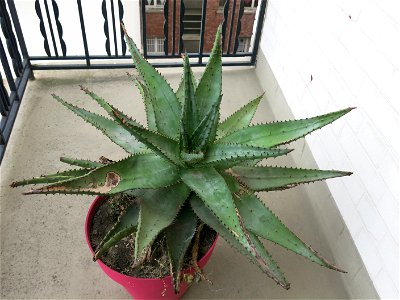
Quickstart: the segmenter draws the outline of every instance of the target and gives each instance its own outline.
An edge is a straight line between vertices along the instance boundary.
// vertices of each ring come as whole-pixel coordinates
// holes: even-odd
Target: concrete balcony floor
[[[144,110],[138,92],[132,83],[125,75],[125,70],[86,70],[81,71],[39,71],[35,73],[36,79],[29,83],[1,168],[1,298],[6,299],[34,298],[39,299],[63,299],[67,298],[92,299],[114,299],[129,298],[125,290],[107,277],[93,261],[85,241],[83,227],[87,210],[93,200],[93,196],[59,195],[48,195],[22,196],[23,188],[11,189],[9,185],[13,180],[32,177],[68,168],[59,161],[60,155],[97,160],[102,155],[115,159],[125,157],[125,153],[96,130],[52,99],[50,93],[56,93],[65,99],[96,112],[102,111],[80,90],[78,84],[85,85],[140,121],[145,122]],[[215,252],[205,270],[213,285],[203,282],[193,285],[184,299],[212,299],[235,298],[245,299],[330,298],[348,298],[341,274],[318,266],[300,257],[269,243],[268,248],[292,284],[291,289],[287,291],[279,287],[256,267],[228,246],[223,240],[219,239]],[[332,261],[331,249],[327,246],[314,218],[310,204],[301,187],[289,190],[260,195],[266,202],[289,227],[326,257]],[[253,68],[225,68],[223,78],[223,92],[222,117],[224,118],[251,99],[263,92]],[[275,120],[268,104],[264,99],[255,117],[255,122]],[[180,80],[180,69],[161,70],[174,88]],[[199,75],[201,70],[196,68],[195,74]],[[274,160],[278,165],[283,160]]]

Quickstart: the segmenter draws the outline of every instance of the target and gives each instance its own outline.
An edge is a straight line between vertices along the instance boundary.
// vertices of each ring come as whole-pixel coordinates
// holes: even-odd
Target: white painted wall
[[[261,43],[261,54],[265,57],[295,118],[304,118],[348,107],[358,108],[329,127],[309,136],[306,140],[319,167],[323,169],[336,169],[354,171],[353,176],[328,181],[329,188],[380,298],[398,298],[399,286],[398,258],[399,230],[398,213],[399,141],[400,61],[400,1],[357,0],[311,1],[269,0]],[[261,75],[259,81],[268,80]]]

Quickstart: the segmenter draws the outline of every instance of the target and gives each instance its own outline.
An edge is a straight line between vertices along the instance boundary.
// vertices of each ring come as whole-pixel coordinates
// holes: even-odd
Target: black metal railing
[[[0,39],[0,56],[6,80],[4,83],[0,75],[0,109],[2,117],[0,131],[0,162],[1,162],[29,76],[33,77],[33,70],[87,69],[132,68],[123,37],[123,31],[120,25],[128,17],[121,0],[103,0],[98,8],[91,6],[90,10],[82,6],[82,0],[71,1],[67,4],[74,6],[79,17],[79,31],[76,36],[83,42],[83,53],[78,55],[70,55],[70,46],[63,34],[67,25],[71,26],[72,22],[69,18],[68,13],[61,10],[58,5],[68,3],[54,0],[37,0],[33,1],[37,19],[38,29],[42,38],[43,48],[45,55],[28,55],[16,8],[13,0],[0,0],[0,15],[2,35],[7,47],[7,51],[3,48],[3,43]],[[238,66],[250,66],[255,64],[262,30],[267,0],[257,1],[258,18],[255,18],[256,9],[245,11],[247,0],[227,0],[223,1],[211,0],[198,1],[196,20],[190,19],[191,7],[185,7],[185,0],[164,0],[162,5],[152,10],[147,0],[140,0],[138,3],[141,14],[137,22],[140,26],[143,54],[156,67],[174,67],[182,65],[180,58],[182,53],[187,50],[186,33],[197,34],[198,43],[193,51],[188,51],[192,61],[192,66],[205,66],[210,50],[210,39],[205,38],[210,34],[214,35],[218,22],[209,18],[215,17],[216,13],[209,10],[218,3],[217,14],[222,24],[223,56],[223,65]],[[101,12],[104,21],[103,26],[98,26],[104,32],[104,55],[92,55],[89,50],[87,25],[88,19],[84,17],[97,9]],[[147,48],[149,23],[155,15],[162,19],[161,37],[163,51],[153,54]],[[247,49],[238,51],[239,43],[245,14],[253,16],[251,22],[256,22],[251,40],[253,44]],[[196,22],[198,29],[194,30],[184,25]],[[28,24],[21,25],[30,26],[35,24],[30,17]],[[39,43],[37,39],[31,43]],[[60,20],[69,20],[64,23]],[[214,28],[209,24],[213,23]]]
[[[51,20],[49,9],[47,5],[47,0],[44,0],[45,6],[44,13],[39,0],[35,0],[36,14],[40,21],[40,28],[44,42],[46,56],[30,56],[33,70],[78,69],[131,68],[133,64],[122,61],[131,57],[126,53],[126,46],[123,40],[123,32],[119,24],[124,22],[124,8],[121,0],[103,0],[100,8],[104,19],[104,32],[105,44],[104,55],[90,55],[88,48],[87,35],[85,25],[85,13],[82,9],[81,0],[77,0],[77,7],[79,14],[79,20],[84,51],[83,55],[68,55],[67,46],[62,38],[63,27],[69,24],[61,24],[58,17],[61,13],[58,9],[57,0],[51,0],[60,44],[62,45],[62,52],[58,54],[52,21],[47,21],[49,30],[45,30],[43,14],[47,15],[47,20]],[[160,30],[163,34],[163,52],[155,54],[149,53],[147,48],[149,8],[146,0],[140,0],[141,22],[142,52],[144,56],[150,60],[155,60],[152,64],[156,67],[169,67],[182,66],[181,62],[170,60],[176,58],[180,58],[182,53],[186,50],[184,45],[185,25],[185,0],[164,0],[164,4],[159,8],[159,17],[163,17],[163,25]],[[221,10],[223,31],[223,41],[227,40],[223,57],[228,58],[223,61],[223,65],[254,65],[257,54],[262,26],[264,18],[267,0],[260,1],[257,23],[250,52],[237,52],[239,39],[246,0],[225,0],[224,5]],[[205,44],[204,39],[207,22],[207,3],[220,2],[216,0],[201,0],[201,23],[198,50],[190,53],[190,57],[198,59],[192,66],[201,66],[205,65],[203,58],[210,56],[204,49]],[[243,58],[241,60],[229,61],[229,58]],[[64,61],[55,65],[54,61]],[[98,64],[93,61],[104,61]],[[122,39],[116,39],[119,34]],[[150,13],[154,16],[154,10]],[[68,63],[72,60],[76,63]],[[83,61],[77,64],[76,61]],[[112,26],[109,28],[110,22]]]
[[[4,39],[0,39],[0,57],[6,80],[4,82],[0,72],[0,111],[1,115],[0,128],[0,163],[2,161],[7,144],[10,137],[11,131],[17,115],[29,76],[32,77],[32,72],[28,52],[24,40],[15,6],[13,0],[7,0],[7,3],[3,0],[0,3],[0,19],[2,35]],[[3,40],[5,41],[7,50],[3,44]]]

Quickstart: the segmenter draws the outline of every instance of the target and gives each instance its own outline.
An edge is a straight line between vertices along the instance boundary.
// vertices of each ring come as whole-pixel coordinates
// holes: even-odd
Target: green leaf
[[[208,62],[204,72],[196,90],[195,97],[199,114],[199,120],[202,120],[209,112],[211,108],[220,102],[221,91],[222,85],[222,63],[221,56],[222,52],[221,47],[221,26],[219,26],[217,31],[215,40],[211,54]]]
[[[88,160],[84,160],[71,158],[65,157],[60,157],[60,161],[68,164],[71,165],[79,166],[80,167],[90,169],[96,168],[104,166],[102,163]]]
[[[142,256],[144,251],[153,241],[160,232],[174,221],[181,207],[187,198],[190,192],[189,188],[181,182],[175,185],[161,189],[147,191],[142,197],[143,200],[141,201],[139,219],[135,242],[135,260]]]
[[[110,104],[101,97],[96,94],[88,89],[84,87],[81,84],[81,90],[83,91],[99,104],[113,119],[116,119],[114,112],[114,111],[118,112],[119,115],[123,115],[125,118],[129,118],[129,117]],[[142,127],[142,125],[136,122],[135,123],[136,125]]]
[[[260,101],[264,94],[256,98],[241,108],[221,123],[219,124],[217,132],[217,139],[218,139],[240,129],[248,127],[256,111]]]
[[[210,108],[210,110],[208,113],[199,124],[193,133],[190,140],[191,150],[195,152],[204,152],[207,146],[213,142],[214,138],[213,134],[215,133],[216,127],[217,122],[218,124],[219,113],[218,109],[219,103]]]
[[[324,170],[303,169],[280,167],[250,167],[238,166],[232,168],[233,173],[238,176],[239,180],[252,190],[257,191],[262,191],[281,190],[291,188],[299,184],[323,180],[336,177],[351,175],[353,173],[349,172]]]
[[[193,143],[192,150],[197,151],[204,151],[206,147],[214,142],[216,135],[219,119],[219,109],[222,96],[221,94],[222,84],[222,61],[221,57],[222,53],[221,47],[221,26],[219,26],[216,35],[215,42],[206,67],[195,93],[195,98],[197,105],[198,117],[199,125],[193,134],[192,143]]]
[[[193,211],[188,203],[181,209],[175,221],[165,230],[166,234],[167,240],[168,253],[170,261],[171,277],[172,275],[175,293],[179,293],[181,280],[180,276],[184,258],[189,246],[196,231],[197,221],[197,217]]]
[[[240,190],[240,184],[235,177],[222,170],[219,170],[220,175],[223,177],[228,187],[232,194],[238,193]]]
[[[204,204],[199,197],[195,196],[190,198],[190,203],[197,216],[205,223],[212,228],[234,248],[249,259],[252,262],[256,265],[265,273],[283,287],[287,289],[291,286],[286,280],[283,274],[278,267],[264,247],[255,235],[250,232],[247,233],[249,239],[252,244],[252,249],[251,251],[240,243],[237,239],[218,219]]]
[[[204,157],[204,153],[202,152],[193,153],[189,153],[183,150],[180,154],[180,156],[183,161],[189,165],[192,165],[197,163],[201,161]]]
[[[268,148],[288,143],[303,137],[308,134],[329,124],[351,111],[354,108],[349,108],[343,110],[307,119],[288,121],[265,124],[256,125],[241,129],[219,139],[218,142],[226,143],[230,142]]]
[[[279,220],[255,195],[249,194],[244,194],[239,198],[235,197],[235,202],[243,219],[244,224],[247,229],[257,235],[273,242],[322,266],[342,272],[345,272],[338,268],[319,255],[316,251],[302,241]]]
[[[158,128],[155,115],[154,110],[152,103],[151,95],[149,93],[147,88],[144,83],[143,83],[137,79],[134,79],[135,84],[138,88],[142,96],[143,101],[145,106],[146,116],[148,129],[152,131],[158,132]]]
[[[182,76],[182,78],[177,90],[175,93],[177,98],[181,105],[182,107],[184,104],[185,99],[184,76]],[[196,80],[192,71],[192,69],[190,69],[191,81],[193,85],[193,90],[195,91],[197,88],[197,84]]]
[[[119,120],[120,124],[133,135],[141,142],[156,153],[157,153],[169,160],[173,163],[177,165],[183,165],[180,159],[179,150],[179,143],[176,141],[170,138],[157,133],[135,125],[134,123],[129,122],[129,119],[125,119],[123,116],[119,116],[116,111],[115,114]]]
[[[251,232],[248,232],[249,238],[256,252],[256,259],[262,261],[263,269],[269,277],[273,279],[276,283],[280,285],[286,289],[290,289],[290,284],[287,280],[277,264],[261,242],[256,235]]]
[[[155,115],[159,133],[172,138],[179,138],[180,128],[181,106],[170,86],[157,70],[142,57],[136,45],[125,31],[125,38],[134,62],[137,69],[148,89]]]
[[[40,177],[18,181],[11,184],[11,187],[15,187],[33,184],[52,183],[60,182],[80,177],[89,173],[92,170],[84,169],[78,169],[76,170],[70,170],[53,174],[47,175],[43,175]]]
[[[180,175],[184,183],[185,183],[199,196],[206,205],[220,221],[236,238],[241,244],[250,249],[250,247],[243,231],[237,215],[235,206],[229,189],[222,176],[213,168],[204,168],[202,169],[186,169],[182,170]]]
[[[58,96],[53,94],[53,98],[69,109],[77,115],[98,129],[113,142],[121,147],[128,152],[132,154],[143,152],[147,150],[145,146],[137,140],[134,136],[125,129],[118,124],[111,120],[104,117],[75,106],[65,101]]]
[[[192,80],[192,76],[189,61],[187,53],[184,58],[184,92],[185,98],[182,112],[181,125],[181,134],[180,138],[181,144],[181,149],[186,150],[191,150],[190,138],[196,128],[199,124],[199,120],[196,103],[194,96],[195,92],[194,86]]]
[[[129,206],[126,210],[118,219],[118,220],[109,232],[105,236],[96,249],[93,259],[97,260],[113,246],[119,242],[120,240],[136,231],[137,227],[138,220],[139,214],[139,208],[138,204],[134,203]]]
[[[105,195],[113,194],[126,191],[133,189],[151,189],[163,187],[176,183],[179,178],[178,171],[176,167],[164,159],[153,154],[146,154],[132,156],[118,162],[112,163],[96,169],[83,176],[74,179],[32,190],[25,194],[53,194],[57,193],[74,194],[82,194]]]
[[[219,166],[223,166],[227,168],[231,166],[239,163],[243,161],[252,160],[257,158],[261,158],[275,157],[285,155],[292,151],[291,149],[264,148],[245,145],[235,144],[212,144],[209,148],[203,161],[201,161],[201,164],[206,165]]]

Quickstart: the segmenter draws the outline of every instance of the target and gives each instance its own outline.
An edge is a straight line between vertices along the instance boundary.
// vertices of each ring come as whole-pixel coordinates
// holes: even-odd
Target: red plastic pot
[[[187,283],[183,281],[181,282],[180,293],[176,295],[174,292],[171,275],[161,279],[157,278],[138,278],[125,275],[118,272],[105,265],[101,260],[97,260],[97,262],[103,271],[112,279],[123,286],[134,299],[180,299],[186,291],[188,287]],[[97,196],[88,211],[85,223],[85,234],[87,243],[93,255],[94,252],[90,243],[89,234],[91,230],[92,220],[97,210],[106,198],[106,197]],[[202,268],[207,264],[215,247],[218,237],[218,235],[210,248],[202,258],[198,262],[199,267]],[[195,271],[193,267],[183,270],[183,274],[189,274],[194,275]]]

